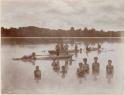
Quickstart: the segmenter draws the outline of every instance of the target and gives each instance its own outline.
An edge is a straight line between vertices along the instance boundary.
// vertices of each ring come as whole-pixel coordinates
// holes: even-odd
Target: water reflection
[[[22,60],[20,61],[31,63],[33,65],[35,65],[36,60]]]
[[[67,73],[67,68],[65,66],[61,66],[61,71],[60,71],[62,79],[63,78],[65,78],[65,76]]]
[[[56,74],[59,74],[60,68],[60,64],[59,60],[55,60],[55,58],[52,63],[53,70],[56,72],[58,73]]]
[[[16,61],[10,60],[11,59],[9,58],[21,56],[26,54],[30,54],[33,50],[34,51],[38,54],[43,54],[47,55],[48,53],[47,51],[52,49],[55,45],[56,44],[42,44],[35,46],[37,45],[24,45],[24,47],[21,47],[17,45],[15,46],[10,46],[6,47],[6,46],[3,48],[6,55],[6,57],[8,57],[7,61],[3,62],[6,64],[2,64],[5,69],[6,67],[6,70],[4,69],[2,77],[5,77],[2,80],[6,90],[6,86],[11,92],[11,86],[17,83],[12,82],[11,80],[17,81],[20,84],[14,85],[14,89],[22,90],[23,87],[29,87],[33,92],[36,91],[37,93],[37,89],[31,85],[31,87],[30,87],[24,84],[28,83],[31,84],[35,81],[33,77],[33,70],[34,70],[32,64],[37,64],[44,72],[42,72],[42,80],[38,80],[39,85],[40,84],[38,88],[42,90],[38,92],[46,91],[54,91],[50,89],[50,88],[55,87],[61,87],[63,88],[58,88],[54,90],[55,92],[58,91],[60,92],[62,89],[70,91],[69,88],[73,87],[78,92],[82,89],[84,93],[84,89],[88,89],[89,90],[96,87],[97,88],[95,91],[99,92],[101,88],[101,92],[104,89],[110,89],[105,87],[109,86],[108,87],[112,86],[112,81],[115,88],[119,88],[115,86],[119,85],[120,88],[120,84],[115,81],[117,81],[121,82],[122,80],[121,75],[123,75],[119,72],[121,72],[122,58],[118,57],[122,52],[121,44],[112,44],[106,43],[102,44],[104,51],[93,51],[88,53],[87,57],[84,49],[86,46],[82,43],[80,46],[78,43],[78,48],[83,50],[77,53],[77,57],[76,58],[74,53],[72,54],[74,54],[72,58],[65,60],[59,60],[59,63],[57,59],[53,60],[30,60],[22,62],[20,61]],[[105,63],[110,57],[113,61],[115,67],[115,75],[113,69],[113,73],[107,73],[106,68],[106,64],[99,64],[99,66],[95,64],[94,63]],[[99,61],[94,59],[94,62],[93,62],[93,58],[94,56],[98,56],[99,57]],[[69,44],[69,49],[74,49],[74,44],[73,46]],[[19,76],[15,78],[16,79],[7,76],[12,76],[14,75]],[[108,49],[113,49],[115,50],[109,53]],[[31,64],[24,64],[24,62],[28,62],[33,63]],[[98,85],[94,85],[94,83],[96,83],[100,84],[100,88]],[[82,60],[82,66],[77,64],[81,62]],[[7,53],[11,51],[12,51],[9,56]],[[30,81],[27,81],[26,78],[29,78]],[[23,85],[21,89],[19,85]],[[44,50],[47,52],[40,52]],[[9,71],[12,73],[5,73]],[[12,70],[13,67],[16,70]],[[108,72],[112,72],[109,69]],[[20,73],[20,76],[16,75]],[[23,80],[19,78],[24,78],[24,80]],[[7,85],[9,81],[10,85]],[[15,52],[19,52],[17,53],[15,55]],[[23,63],[21,64],[16,64],[18,63]],[[10,64],[10,61],[11,61],[12,64]],[[45,63],[46,64],[41,64],[41,63]],[[107,48],[107,52],[106,50],[105,48]],[[85,84],[85,86],[81,86]],[[97,45],[97,43],[94,44]],[[80,85],[78,83],[79,81]],[[71,91],[73,91],[72,88]],[[65,79],[64,81],[62,80]],[[83,83],[82,85],[80,84]],[[76,88],[81,88],[79,89]]]

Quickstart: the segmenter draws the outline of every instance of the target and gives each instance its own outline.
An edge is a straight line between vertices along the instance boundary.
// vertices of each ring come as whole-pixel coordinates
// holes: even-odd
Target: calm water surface
[[[29,62],[17,61],[12,60],[12,58],[20,57],[27,54],[31,54],[32,52],[36,52],[37,54],[48,55],[47,51],[55,48],[56,43],[52,42],[54,43],[28,44],[30,45],[17,44],[13,45],[7,44],[2,45],[2,93],[78,93],[98,94],[100,95],[100,93],[112,93],[117,95],[121,95],[118,93],[122,93],[123,87],[123,43],[121,42],[112,42],[114,43],[104,42],[102,43],[102,47],[105,48],[103,52],[99,53],[95,51],[86,54],[84,50],[83,51],[83,52],[73,56],[73,60],[74,60],[71,65],[68,65],[68,71],[64,78],[63,79],[61,73],[56,73],[53,69],[52,65],[52,60],[39,60],[35,61],[35,65]],[[85,78],[78,78],[76,74],[76,71],[78,67],[78,62],[83,62],[83,58],[87,58],[88,59],[88,63],[90,66],[90,74]],[[96,80],[94,78],[91,72],[91,68],[93,61],[93,57],[95,57],[95,55],[99,57],[98,61],[100,64],[100,73]],[[113,63],[114,67],[114,76],[110,83],[107,81],[106,76],[106,67],[108,59],[111,59]],[[34,70],[36,65],[40,66],[40,68],[42,72],[42,77],[41,82],[40,80],[38,84],[34,79]],[[84,49],[85,47],[84,41],[78,41],[78,47]],[[62,66],[66,63],[62,60],[60,60],[60,66]],[[72,49],[74,48],[74,44],[69,44],[69,48]]]

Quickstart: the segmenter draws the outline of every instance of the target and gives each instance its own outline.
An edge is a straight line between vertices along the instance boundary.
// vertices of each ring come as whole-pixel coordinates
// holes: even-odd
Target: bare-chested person
[[[106,66],[106,77],[108,80],[108,82],[110,82],[113,76],[114,70],[114,68],[112,64],[112,60],[108,60],[108,64]]]
[[[98,57],[94,57],[94,62],[92,64],[92,73],[94,77],[94,80],[97,80],[97,76],[99,75],[100,69],[100,64],[96,61],[98,61]]]
[[[79,63],[79,68],[77,68],[77,73],[78,77],[84,77],[85,71],[84,73],[84,68],[83,63]]]
[[[87,64],[87,58],[83,58],[83,63],[84,61],[83,67],[84,65],[84,70],[85,74],[88,74],[89,72],[89,64]]]
[[[41,81],[41,71],[39,70],[39,66],[36,66],[36,70],[34,70],[34,79],[38,82],[40,79]]]

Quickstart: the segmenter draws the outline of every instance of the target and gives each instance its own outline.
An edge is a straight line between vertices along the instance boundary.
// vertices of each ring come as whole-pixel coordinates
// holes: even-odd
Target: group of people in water
[[[68,54],[69,50],[69,46],[66,42],[66,44],[62,43],[57,43],[56,47],[55,47],[57,55],[58,56],[61,54],[59,53],[63,53]],[[75,45],[75,47],[74,51],[78,51],[78,47],[76,43]]]
[[[71,59],[66,59],[65,62],[65,64],[61,66],[60,67],[60,63],[59,60],[53,59],[52,66],[54,71],[58,73],[58,74],[61,73],[62,74],[62,78],[65,78],[65,74],[66,74],[68,69],[68,65],[72,65],[72,59],[70,58]]]
[[[89,74],[90,70],[89,64],[87,64],[87,58],[83,58],[83,63],[79,63],[79,68],[77,69],[77,75],[78,75],[78,77],[85,77],[87,74]],[[100,72],[100,65],[98,61],[98,57],[94,57],[94,62],[92,63],[92,74],[96,76],[99,75],[99,72]],[[108,64],[106,65],[106,76],[107,78],[112,78],[113,77],[114,67],[113,68],[112,61],[111,60],[108,60]],[[84,64],[83,63],[84,63]]]
[[[68,44],[65,44],[65,45],[62,43],[57,43],[56,47],[54,48],[56,48],[57,56],[59,56],[61,52],[69,53],[68,52],[68,48],[69,48]]]
[[[62,74],[62,78],[65,78],[65,74],[66,74],[68,69],[68,65],[72,65],[72,58],[67,59],[63,59],[65,60],[65,65],[61,66],[60,65],[59,59],[54,58],[52,64],[53,70],[59,74],[60,73]],[[90,66],[87,62],[87,58],[83,58],[83,64],[82,62],[77,65],[79,66],[76,71],[77,77],[81,78],[85,78],[90,72]],[[55,49],[56,47],[57,56],[61,55],[61,52],[65,52],[65,54],[68,54],[69,48],[68,44],[59,43],[58,42],[56,46]],[[95,77],[95,80],[97,75],[98,77],[100,70],[100,65],[98,61],[98,57],[94,57],[94,62],[92,64],[92,73]],[[108,64],[106,66],[106,76],[109,80],[110,79],[113,77],[114,68],[112,64],[112,61],[110,60],[108,60]],[[36,65],[36,68],[34,72],[34,79],[37,80],[41,80],[41,72],[38,65],[37,67]],[[34,51],[31,55],[27,56],[24,56],[21,58],[26,59],[30,58],[36,60],[36,54]],[[75,49],[73,49],[77,51],[78,49],[78,47],[76,43],[75,45]],[[101,47],[100,43],[99,45],[98,43],[98,49],[102,48]],[[89,49],[89,47],[85,48],[88,49]]]
[[[65,64],[61,66],[60,67],[60,63],[58,59],[56,60],[57,59],[53,59],[53,61],[51,65],[52,65],[54,71],[58,73],[61,73],[63,79],[64,77],[65,79],[65,74],[66,74],[68,69],[68,65],[72,65],[72,59],[67,59],[65,60]],[[86,78],[86,77],[90,72],[90,67],[88,63],[87,62],[87,58],[83,58],[83,63],[80,63],[78,64],[79,66],[76,71],[77,77],[80,78]],[[109,83],[113,77],[114,69],[113,65],[112,64],[112,60],[108,60],[108,64],[106,66],[106,78],[108,79]],[[93,74],[96,80],[98,75],[99,75],[100,71],[100,65],[98,61],[98,57],[94,57],[94,62],[92,64],[92,76]],[[41,80],[41,71],[39,70],[39,66],[36,66],[36,70],[34,72],[34,76],[36,80]]]
[[[86,48],[86,51],[90,51],[99,50],[101,49],[101,46],[98,42],[97,47],[98,48],[93,48],[88,46],[87,44]]]

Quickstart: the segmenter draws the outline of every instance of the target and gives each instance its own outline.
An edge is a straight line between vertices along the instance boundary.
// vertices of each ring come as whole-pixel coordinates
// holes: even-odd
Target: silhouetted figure
[[[97,62],[98,58],[99,57],[94,57],[94,63],[92,63],[92,73],[94,77],[95,80],[97,80],[97,77],[99,73],[100,69],[100,64]]]
[[[41,71],[39,70],[39,66],[36,66],[36,70],[34,72],[34,79],[38,82],[40,79],[41,81]]]
[[[80,77],[84,77],[85,72],[84,71],[84,67],[82,63],[79,63],[79,68],[77,68],[77,76]]]
[[[88,74],[89,72],[89,64],[87,64],[87,58],[83,58],[83,63],[84,61],[83,67],[84,65],[84,70],[85,74]]]
[[[110,83],[112,78],[113,78],[114,68],[112,64],[112,61],[110,60],[108,60],[108,65],[106,65],[106,77],[108,81],[108,83]]]

